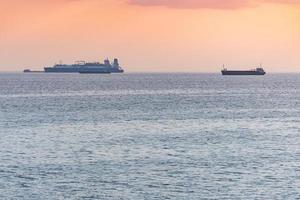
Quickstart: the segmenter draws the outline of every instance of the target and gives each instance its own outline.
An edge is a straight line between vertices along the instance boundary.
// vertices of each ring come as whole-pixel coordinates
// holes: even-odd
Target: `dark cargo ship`
[[[257,68],[252,70],[228,70],[225,68],[221,71],[222,73],[222,75],[265,75],[266,73],[263,68],[259,67],[261,68]]]

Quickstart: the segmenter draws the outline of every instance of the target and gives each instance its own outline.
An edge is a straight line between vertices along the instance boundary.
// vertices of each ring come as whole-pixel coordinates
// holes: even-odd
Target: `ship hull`
[[[222,75],[263,75],[267,74],[265,72],[253,71],[236,71],[222,70]]]
[[[122,69],[111,69],[111,71],[110,69],[111,73],[124,73],[124,70]]]
[[[45,73],[77,73],[79,72],[79,68],[74,67],[62,68],[49,67],[45,67],[44,70]]]
[[[102,69],[92,69],[92,70],[88,67],[86,67],[86,69],[71,67],[67,68],[49,67],[45,67],[44,70],[45,73],[107,73],[124,73],[124,70],[116,69],[105,69],[104,72],[102,72]],[[95,70],[95,72],[93,71]],[[86,71],[88,72],[85,72]]]
[[[78,73],[83,74],[109,74],[112,72],[97,72],[93,71],[87,72],[89,71],[81,72],[81,71]]]
[[[112,72],[104,68],[82,68],[77,71],[81,74],[109,74]]]

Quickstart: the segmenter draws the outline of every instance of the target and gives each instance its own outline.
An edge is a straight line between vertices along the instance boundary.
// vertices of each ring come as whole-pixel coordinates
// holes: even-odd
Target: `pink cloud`
[[[221,9],[237,9],[245,7],[248,7],[261,4],[262,3],[272,3],[293,4],[299,4],[300,0],[129,0],[129,3],[132,4],[144,6],[164,6],[174,8],[186,8],[195,9],[200,8]]]
[[[130,0],[130,3],[133,4],[145,6],[164,6],[176,8],[205,8],[234,9],[247,6],[249,4],[249,0],[226,0],[228,1],[222,0]]]
[[[267,2],[279,3],[286,4],[300,4],[300,0],[264,0]]]

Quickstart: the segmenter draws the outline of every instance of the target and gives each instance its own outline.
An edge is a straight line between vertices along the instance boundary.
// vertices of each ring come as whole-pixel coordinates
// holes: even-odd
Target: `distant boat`
[[[265,75],[266,73],[262,67],[256,68],[257,69],[247,70],[228,70],[228,69],[223,67],[222,74],[223,75]]]
[[[23,72],[26,73],[41,73],[45,71],[35,71],[28,69],[24,69]]]
[[[120,66],[118,60],[119,59],[114,59],[113,63],[112,63],[107,59],[102,63],[96,62],[92,62],[78,61],[74,64],[68,65],[70,64],[57,64],[52,67],[46,67],[44,68],[44,72],[49,73],[123,73],[124,71]]]

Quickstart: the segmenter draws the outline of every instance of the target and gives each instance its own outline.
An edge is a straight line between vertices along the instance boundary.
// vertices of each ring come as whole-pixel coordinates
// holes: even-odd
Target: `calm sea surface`
[[[224,77],[218,74],[136,74],[92,75],[68,74],[0,74],[0,199],[24,199],[28,200],[53,199],[129,199],[137,200],[146,199],[275,199],[300,199],[300,74],[283,74],[249,77]]]

